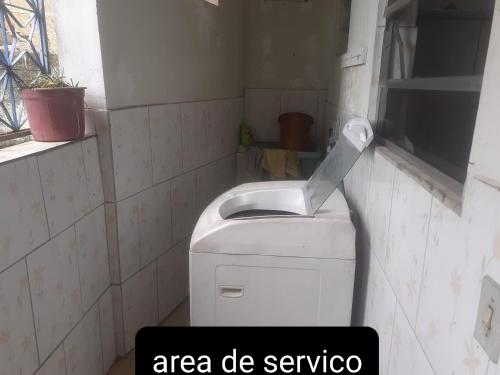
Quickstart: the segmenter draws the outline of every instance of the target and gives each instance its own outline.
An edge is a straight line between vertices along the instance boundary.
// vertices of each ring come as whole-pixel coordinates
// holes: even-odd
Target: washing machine
[[[341,190],[337,188],[352,166],[374,137],[367,119],[353,119],[344,127],[341,138],[309,181],[275,181],[244,184],[225,192],[211,203],[200,216],[191,238],[190,251],[190,295],[191,325],[198,326],[345,326],[350,325],[355,271],[355,229],[351,221],[349,209]]]

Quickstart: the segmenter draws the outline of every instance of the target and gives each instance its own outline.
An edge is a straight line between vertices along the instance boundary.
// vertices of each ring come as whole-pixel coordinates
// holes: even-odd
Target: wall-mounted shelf
[[[413,90],[445,91],[477,92],[481,92],[482,80],[483,76],[461,76],[459,77],[444,77],[422,78],[404,79],[406,80],[396,79],[392,79],[381,82],[381,87],[394,89]]]

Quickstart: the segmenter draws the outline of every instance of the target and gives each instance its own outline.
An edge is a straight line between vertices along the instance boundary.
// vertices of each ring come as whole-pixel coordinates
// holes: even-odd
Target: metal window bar
[[[23,80],[30,74],[50,74],[49,51],[46,25],[44,0],[0,0],[0,121],[0,125],[4,125],[8,131],[17,132],[21,130],[27,119],[23,104],[20,95],[20,86]],[[33,70],[28,69],[29,64],[33,66]],[[0,129],[0,134],[5,132]]]

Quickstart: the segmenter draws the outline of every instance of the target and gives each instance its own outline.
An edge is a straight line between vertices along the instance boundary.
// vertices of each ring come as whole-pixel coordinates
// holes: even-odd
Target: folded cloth
[[[298,152],[280,149],[264,149],[262,158],[261,167],[269,172],[271,179],[286,179],[287,175],[294,177],[299,177],[300,173],[300,167],[299,163]]]

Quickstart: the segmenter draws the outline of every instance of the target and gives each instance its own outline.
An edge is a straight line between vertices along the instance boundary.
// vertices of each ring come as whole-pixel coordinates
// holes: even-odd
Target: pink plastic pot
[[[28,89],[22,90],[22,96],[27,114],[30,127],[33,138],[37,141],[47,142],[56,141],[65,141],[83,138],[85,131],[84,100],[84,92],[85,88],[75,87],[69,87],[65,88],[37,89]]]

